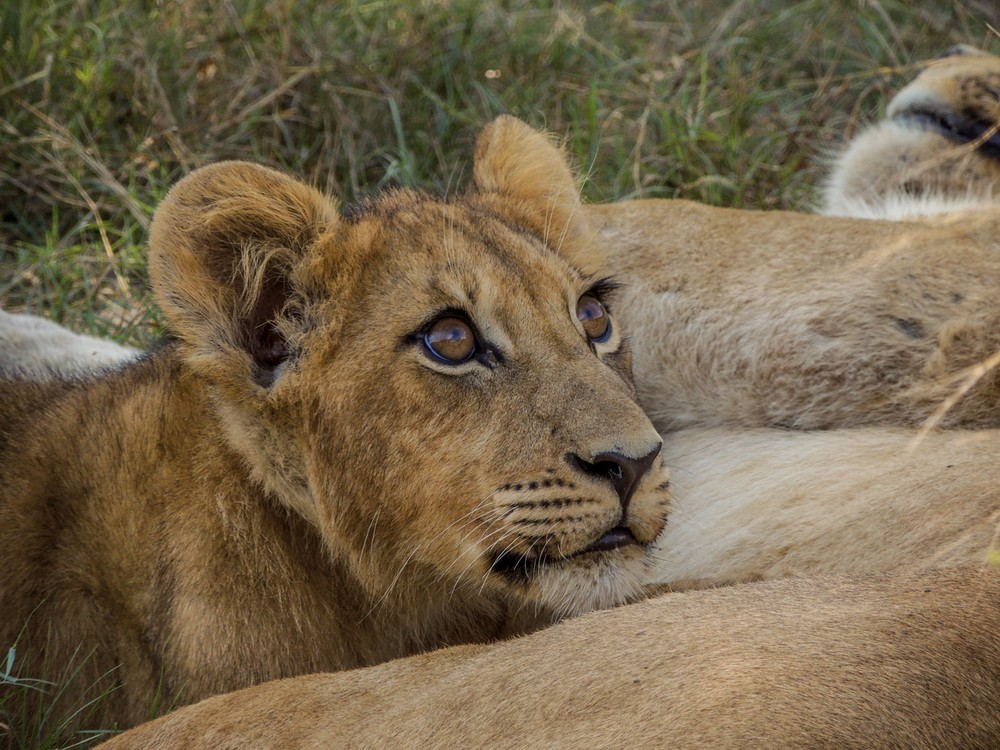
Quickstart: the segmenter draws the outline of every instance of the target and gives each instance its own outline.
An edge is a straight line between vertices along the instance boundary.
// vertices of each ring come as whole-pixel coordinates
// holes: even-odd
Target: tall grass
[[[141,344],[158,330],[144,284],[143,241],[152,209],[174,180],[198,165],[225,158],[250,158],[294,171],[345,201],[389,183],[417,184],[442,191],[466,178],[470,143],[478,127],[499,113],[510,112],[562,136],[587,178],[587,199],[601,201],[629,197],[683,197],[738,207],[803,209],[809,207],[826,158],[922,60],[959,41],[996,49],[994,0],[913,4],[896,0],[769,2],[762,0],[574,3],[497,0],[327,2],[320,0],[7,0],[0,8],[0,299],[4,308],[42,313],[75,328]]]
[[[7,649],[5,660],[0,665],[0,746],[13,750],[66,750],[89,747],[114,733],[107,716],[108,697],[120,687],[112,675],[104,675],[94,683],[85,683],[86,666],[93,654],[83,643],[66,663],[54,664],[44,657],[37,662],[48,679],[19,674],[18,660],[24,661],[19,645],[15,644]],[[67,698],[69,685],[83,686],[79,694],[84,696],[78,704]]]
[[[388,184],[415,184],[437,190],[453,189],[467,178],[472,139],[482,123],[505,111],[559,134],[587,178],[585,196],[594,202],[633,197],[689,198],[720,205],[764,209],[809,209],[828,158],[925,59],[960,41],[1000,52],[995,0],[911,3],[907,0],[806,0],[784,3],[756,0],[573,2],[510,0],[424,0],[420,2],[293,0],[5,0],[0,6],[0,308],[40,313],[78,329],[142,345],[158,333],[159,321],[146,289],[143,243],[153,208],[177,178],[199,165],[226,158],[247,158],[290,170],[345,201]],[[74,743],[41,718],[16,734],[56,746]],[[45,687],[7,672],[0,693]],[[6,736],[11,747],[34,743],[10,732]]]

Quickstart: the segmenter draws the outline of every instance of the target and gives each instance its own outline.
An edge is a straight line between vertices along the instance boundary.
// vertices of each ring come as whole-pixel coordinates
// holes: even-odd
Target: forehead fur
[[[529,287],[550,289],[561,298],[585,282],[585,275],[530,228],[511,219],[501,197],[472,190],[461,196],[444,198],[407,188],[385,192],[345,211],[341,237],[332,238],[329,251],[342,255],[345,249],[354,256],[352,265],[366,269],[364,276],[367,286],[391,291],[402,282],[427,285],[441,296],[470,297],[473,304],[479,291],[497,284],[511,292]],[[380,273],[369,273],[377,267]]]

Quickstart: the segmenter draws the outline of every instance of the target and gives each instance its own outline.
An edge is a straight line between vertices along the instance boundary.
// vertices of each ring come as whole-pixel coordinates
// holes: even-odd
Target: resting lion
[[[919,425],[937,413],[975,367],[1000,349],[1000,59],[965,48],[933,63],[890,103],[888,120],[858,136],[838,162],[826,191],[823,212],[914,221],[858,221],[790,213],[733,211],[681,201],[635,201],[587,208],[623,292],[617,311],[632,339],[639,398],[661,432],[696,426],[770,426],[811,429],[880,424]],[[1000,427],[1000,367],[984,373],[942,417],[944,426]]]
[[[233,164],[201,170],[180,183],[156,214],[151,263],[157,295],[178,341],[139,363],[89,382],[11,380],[2,384],[5,496],[0,509],[3,600],[18,605],[2,636],[11,641],[31,616],[21,647],[61,664],[81,641],[98,646],[79,686],[119,663],[124,690],[109,702],[123,726],[148,716],[154,703],[180,703],[283,675],[368,664],[440,645],[490,638],[637,596],[645,576],[684,586],[826,570],[880,570],[982,561],[997,508],[992,500],[993,452],[963,450],[969,437],[994,439],[992,431],[942,433],[904,453],[916,433],[883,428],[836,436],[843,454],[873,459],[852,481],[876,501],[896,470],[922,492],[911,503],[902,489],[892,508],[935,511],[951,520],[943,529],[899,510],[870,523],[869,505],[840,513],[828,538],[812,524],[828,521],[797,510],[822,484],[808,478],[769,498],[767,475],[746,486],[740,466],[758,469],[753,451],[798,469],[799,446],[778,454],[766,447],[783,432],[742,428],[917,424],[955,390],[951,377],[993,352],[1000,306],[995,214],[986,210],[948,225],[907,224],[729,211],[664,200],[582,207],[562,155],[516,120],[502,119],[486,131],[478,146],[475,188],[456,202],[403,190],[340,215],[317,193],[269,169]],[[749,529],[742,546],[704,544],[677,567],[662,545],[685,522],[690,542],[714,525],[695,521],[700,477],[683,472],[683,459],[711,462],[712,451],[728,452],[733,469],[716,500],[742,496],[791,508],[789,520],[752,532],[750,501],[722,529]],[[739,431],[684,430],[669,436],[664,463],[676,465],[677,505],[656,549],[670,496],[652,428],[631,400],[625,333],[631,341],[642,401],[660,428],[739,426]],[[995,379],[985,378],[947,416],[950,425],[996,424]],[[966,462],[954,483],[928,458],[954,454]],[[941,508],[942,484],[960,499],[960,510]],[[97,452],[95,462],[83,462],[67,444]],[[821,435],[798,435],[824,456]],[[50,643],[25,641],[51,627]],[[855,540],[846,566],[841,540]],[[601,282],[613,270],[620,287]]]
[[[787,580],[669,596],[577,618],[522,638],[488,646],[461,646],[361,670],[288,679],[209,699],[132,730],[102,746],[110,750],[184,750],[322,748],[731,748],[828,748],[887,749],[996,748],[1000,732],[1000,572],[925,571],[909,575]]]
[[[870,421],[912,422],[929,417],[950,424],[994,424],[998,401],[1000,280],[994,264],[1000,257],[1000,233],[980,233],[1000,221],[1000,59],[962,46],[932,64],[890,103],[888,119],[861,133],[839,159],[825,191],[823,212],[925,222],[925,228],[906,223],[898,245],[879,246],[883,221],[852,224],[857,246],[844,266],[804,272],[815,281],[810,305],[808,287],[783,291],[765,288],[743,310],[763,320],[761,336],[739,335],[749,324],[737,314],[728,324],[710,307],[697,313],[737,343],[736,353],[783,342],[794,332],[804,352],[816,358],[808,383],[831,382],[828,394],[816,391],[808,408],[786,420],[793,426],[841,426]],[[1000,518],[1000,430],[921,432],[883,427],[815,432],[723,427],[666,433],[665,460],[673,471],[676,496],[669,525],[658,541],[657,581],[683,588],[814,573],[846,573],[983,562],[995,554]],[[664,356],[643,361],[657,339],[635,336],[639,390],[661,428],[688,421],[695,415],[678,413],[673,399],[675,376]],[[754,374],[768,368],[748,357],[732,367],[736,396],[743,390],[763,394]],[[909,360],[921,375],[937,373],[942,380],[904,387],[892,364]],[[851,392],[854,384],[876,384],[881,373],[885,394],[870,401],[870,411],[856,412],[864,392]],[[669,300],[647,305],[634,315],[641,326],[684,302]],[[749,424],[769,420],[748,401],[733,400],[728,405],[747,407],[738,418]],[[828,359],[842,353],[853,346],[858,360],[852,369],[843,361],[842,380]],[[795,250],[822,261],[814,243],[804,243]],[[985,262],[965,265],[965,247]],[[843,237],[820,233],[823,242],[843,243]],[[714,406],[705,419],[726,423]],[[828,338],[815,333],[818,327],[841,333]],[[938,285],[951,285],[949,305]],[[854,316],[856,332],[843,318]],[[828,306],[839,298],[839,313]]]

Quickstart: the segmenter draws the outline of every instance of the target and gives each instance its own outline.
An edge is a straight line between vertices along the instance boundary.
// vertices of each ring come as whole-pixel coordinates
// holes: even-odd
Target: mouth
[[[1000,160],[1000,124],[989,122],[969,112],[957,112],[953,110],[936,107],[931,103],[919,103],[910,106],[896,113],[892,119],[897,122],[915,125],[922,129],[936,132],[954,142],[964,144],[975,144],[976,150],[992,158]]]
[[[638,542],[630,529],[621,526],[617,526],[608,531],[593,543],[584,549],[570,556],[571,558],[594,552],[604,552],[631,545],[638,545]]]
[[[536,555],[527,555],[523,553],[505,552],[495,556],[491,568],[494,571],[511,578],[528,579],[545,566],[570,560],[594,553],[604,553],[633,545],[641,546],[630,529],[622,526],[616,526],[606,532],[587,547],[564,557],[554,557],[543,553]]]

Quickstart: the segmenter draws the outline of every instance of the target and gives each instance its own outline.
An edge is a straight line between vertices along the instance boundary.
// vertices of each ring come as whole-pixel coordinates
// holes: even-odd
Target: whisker
[[[502,557],[513,550],[515,545],[518,540],[515,539],[497,554],[485,573],[483,577],[483,585],[484,587],[488,577]],[[482,585],[479,590],[482,591]]]
[[[479,510],[498,490],[494,490],[481,500],[469,511],[442,528],[431,539],[418,543],[405,559],[382,595],[365,614],[359,622],[362,622],[369,617],[376,608],[383,606],[392,590],[398,582],[405,568],[421,548],[430,546],[449,530],[462,521]]]
[[[501,558],[503,553],[501,555],[497,556],[485,572],[482,578],[482,582],[478,591],[477,594],[481,594],[487,583],[489,576],[493,571],[494,568]],[[533,542],[523,554],[523,558],[528,558],[536,542]]]
[[[418,543],[404,560],[394,577],[382,595],[365,614],[358,623],[364,622],[376,609],[383,605],[392,590],[398,581],[409,562],[425,543]]]
[[[482,530],[486,532],[478,538],[476,545],[480,545],[494,533],[499,533],[500,530],[494,531],[490,529],[500,518],[482,521],[471,527],[467,533],[463,536],[461,541],[463,542],[472,534],[477,531]],[[457,556],[444,570],[442,575],[447,574],[456,563],[460,561]]]
[[[490,534],[501,534],[497,540],[490,545],[494,547],[499,546],[499,544],[509,537],[516,534],[515,529],[500,529]],[[456,578],[451,590],[451,595],[454,594],[462,578],[479,559],[475,559],[463,569]],[[490,567],[490,570],[495,565],[497,560],[504,554],[513,548],[513,544],[518,540],[515,537],[514,542],[501,551]],[[478,541],[481,544],[486,541],[486,536]]]
[[[374,550],[375,530],[377,526],[377,522],[382,508],[378,508],[374,514],[364,537],[361,549],[359,553],[359,563],[363,558],[368,543],[369,535],[371,533],[371,543]]]

